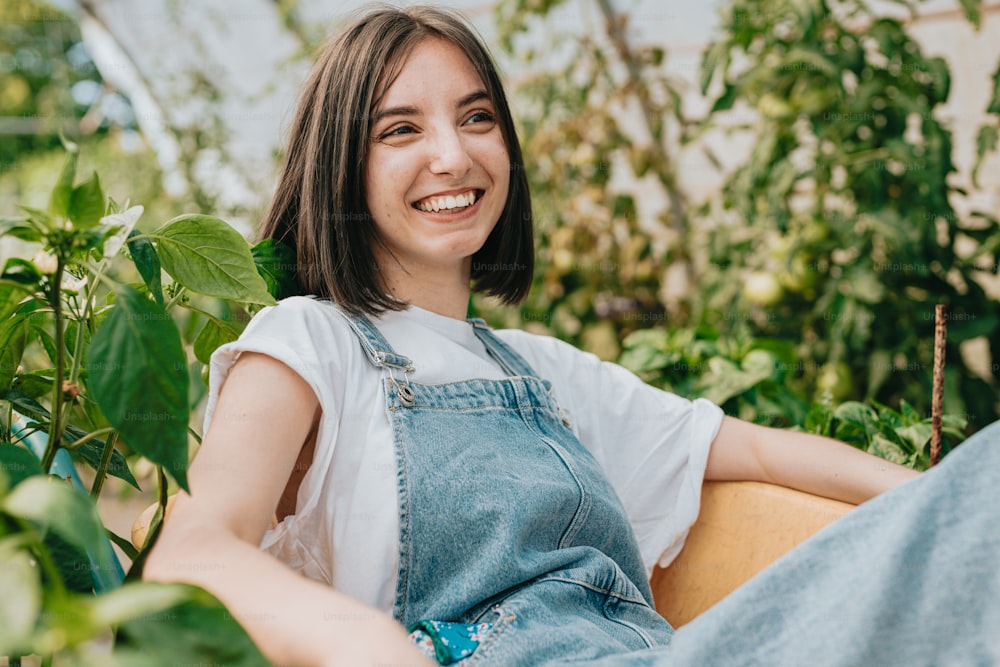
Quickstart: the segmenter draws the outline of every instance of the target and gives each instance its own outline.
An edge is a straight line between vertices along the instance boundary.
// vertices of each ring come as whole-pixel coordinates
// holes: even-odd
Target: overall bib
[[[382,385],[395,445],[400,534],[398,576],[393,616],[408,628],[425,619],[474,625],[483,631],[463,665],[538,665],[550,658],[593,659],[667,644],[674,631],[656,611],[636,540],[623,505],[597,462],[574,435],[550,394],[550,383],[537,377],[526,361],[478,320],[469,320],[487,351],[509,377],[499,381],[478,379],[439,385],[411,384],[406,375],[414,369],[409,359],[397,354],[367,318],[346,316],[372,364],[383,369]]]

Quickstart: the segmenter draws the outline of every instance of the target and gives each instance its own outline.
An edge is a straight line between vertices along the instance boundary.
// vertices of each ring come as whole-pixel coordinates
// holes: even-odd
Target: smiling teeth
[[[470,191],[456,196],[447,195],[449,196],[432,197],[419,201],[415,206],[420,210],[427,212],[436,212],[464,208],[470,206],[476,202],[476,191]]]

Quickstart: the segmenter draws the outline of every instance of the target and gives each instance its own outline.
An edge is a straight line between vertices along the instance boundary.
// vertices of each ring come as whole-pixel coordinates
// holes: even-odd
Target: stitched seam
[[[638,598],[596,585],[591,583],[565,577],[555,576],[548,576],[536,580],[536,583],[547,581],[559,581],[561,582],[575,584],[593,591],[602,593],[608,596],[617,598],[626,601],[649,607],[644,599]]]
[[[657,645],[647,633],[635,624],[625,620],[617,618],[609,614],[608,608],[612,598],[617,596],[610,595],[606,597],[602,610],[605,619],[609,621],[630,629],[637,634],[646,645],[647,649]]]
[[[514,611],[507,611],[502,607],[496,609],[500,617],[481,642],[471,657],[468,663],[469,667],[480,663],[485,659],[486,655],[506,629],[517,616]]]

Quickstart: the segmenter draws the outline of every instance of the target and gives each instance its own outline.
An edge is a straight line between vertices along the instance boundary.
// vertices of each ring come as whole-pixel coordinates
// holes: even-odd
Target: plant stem
[[[108,260],[103,260],[95,266],[89,262],[87,267],[93,274],[93,278],[88,286],[85,296],[84,310],[78,322],[71,367],[68,380],[75,383],[80,371],[84,336],[82,330],[84,326],[91,328],[91,318],[93,314],[93,303],[98,284],[105,281],[104,272],[108,264]],[[73,405],[71,402],[66,404],[60,418],[60,423],[66,423]]]
[[[55,331],[55,350],[56,354],[53,387],[52,407],[50,413],[50,426],[48,442],[42,461],[42,468],[48,474],[61,443],[62,433],[63,384],[65,359],[64,340],[64,327],[62,309],[61,279],[65,269],[65,259],[61,253],[58,257],[57,269],[52,278],[50,301],[54,313]]]
[[[102,456],[90,494],[92,498],[96,500],[101,492],[104,482],[107,477],[110,462],[118,437],[117,432],[112,430],[107,436],[102,454]]]
[[[116,430],[112,427],[106,427],[87,433],[71,443],[64,445],[64,448],[68,449],[72,449],[82,444],[88,440],[101,436],[112,433]]]
[[[186,292],[186,288],[184,286],[180,286],[177,290],[173,297],[164,305],[164,310],[169,312],[169,309],[177,303],[179,302]]]

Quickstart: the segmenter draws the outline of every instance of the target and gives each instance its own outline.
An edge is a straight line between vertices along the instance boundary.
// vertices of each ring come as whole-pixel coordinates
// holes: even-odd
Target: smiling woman
[[[516,304],[533,279],[531,212],[522,159],[506,99],[488,52],[460,19],[440,9],[376,9],[356,21],[323,52],[301,98],[281,179],[262,234],[295,247],[297,277],[310,298],[295,296],[257,313],[240,338],[214,352],[204,442],[189,471],[191,495],[181,494],[147,565],[145,577],[197,583],[219,596],[272,660],[299,665],[447,664],[468,666],[786,664],[986,663],[1000,652],[959,610],[988,628],[1000,625],[997,505],[990,496],[1000,479],[998,428],[985,431],[924,476],[819,436],[772,430],[730,418],[706,399],[691,401],[646,385],[630,372],[553,339],[517,331],[495,331],[465,314],[473,287]],[[765,481],[856,504],[896,488],[852,512],[677,633],[655,610],[648,575],[677,556],[698,513],[701,485],[704,479]],[[925,628],[933,621],[943,639],[930,643]]]
[[[513,304],[521,300],[530,289],[534,259],[531,207],[522,156],[505,93],[488,51],[465,25],[445,12],[416,7],[406,12],[374,12],[347,30],[323,52],[301,96],[279,185],[261,232],[263,237],[281,240],[295,248],[298,258],[297,278],[305,293],[333,299],[348,312],[370,314],[404,308],[409,295],[395,294],[388,283],[404,289],[416,282],[412,271],[440,271],[439,260],[394,245],[408,237],[407,248],[429,223],[450,222],[464,231],[442,232],[431,243],[443,251],[451,243],[457,244],[451,253],[461,252],[462,244],[472,243],[475,267],[515,263],[524,270],[470,271],[477,289]],[[466,210],[442,214],[458,205],[458,195],[464,195]],[[481,239],[460,240],[474,228]]]

